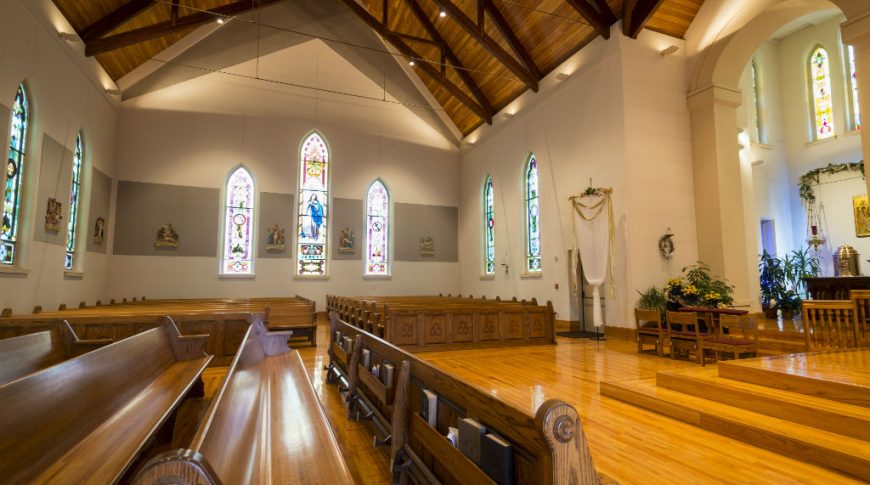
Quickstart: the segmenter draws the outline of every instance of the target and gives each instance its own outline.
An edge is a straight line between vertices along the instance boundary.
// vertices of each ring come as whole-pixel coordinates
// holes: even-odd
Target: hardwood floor
[[[601,381],[623,381],[635,379],[653,379],[659,370],[698,368],[695,364],[636,353],[634,343],[612,340],[604,342],[558,338],[557,345],[502,349],[489,349],[425,353],[419,355],[442,368],[533,414],[539,405],[549,398],[558,398],[569,402],[579,410],[596,468],[621,484],[698,484],[861,483],[838,473],[772,452],[600,395],[598,386]],[[349,466],[357,483],[374,484],[389,483],[389,463],[385,452],[372,446],[372,435],[367,424],[349,421],[334,385],[325,385],[323,367],[326,362],[327,328],[324,321],[319,327],[318,346],[299,349],[302,355]]]

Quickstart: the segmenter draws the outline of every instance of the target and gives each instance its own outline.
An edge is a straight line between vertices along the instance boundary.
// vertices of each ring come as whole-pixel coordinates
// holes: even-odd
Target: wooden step
[[[810,463],[830,468],[866,481],[870,480],[870,443],[762,414],[752,412],[656,386],[654,378],[618,383],[601,382],[601,395],[617,399],[737,440]]]
[[[870,349],[858,350],[796,354],[740,360],[726,361],[718,363],[718,372],[720,377],[836,401],[859,406],[870,407]]]
[[[656,382],[657,386],[736,407],[863,440],[870,441],[870,409],[806,395],[719,377],[715,367],[669,371],[661,371],[657,373]]]
[[[798,341],[774,339],[765,339],[759,338],[758,345],[760,351],[770,351],[782,353],[791,353],[806,352],[806,346],[804,341]]]

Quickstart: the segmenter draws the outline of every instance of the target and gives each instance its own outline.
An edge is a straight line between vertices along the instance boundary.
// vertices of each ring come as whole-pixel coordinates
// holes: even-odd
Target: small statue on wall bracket
[[[671,260],[675,251],[675,246],[673,240],[674,233],[672,233],[669,227],[666,232],[660,238],[658,242],[658,248],[659,252],[663,259],[667,260]]]
[[[93,240],[94,244],[98,245],[102,245],[105,239],[105,228],[106,222],[103,217],[99,217],[96,219],[93,236]]]
[[[158,232],[155,246],[162,247],[178,247],[179,243],[179,236],[170,223],[164,223]]]
[[[419,252],[421,256],[435,256],[434,239],[430,236],[420,237],[420,245]]]
[[[281,228],[277,223],[268,227],[267,228],[267,251],[283,251],[285,248],[285,229]]]
[[[355,237],[352,229],[345,227],[341,232],[341,237],[339,247],[339,252],[342,253],[352,254],[355,250]]]
[[[53,232],[58,232],[60,228],[62,216],[61,213],[62,204],[53,198],[48,198],[47,209],[45,217],[45,230]]]

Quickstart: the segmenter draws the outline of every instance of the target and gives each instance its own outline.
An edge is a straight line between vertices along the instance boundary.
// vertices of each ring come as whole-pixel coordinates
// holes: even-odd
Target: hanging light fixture
[[[807,237],[806,242],[814,251],[818,252],[819,248],[827,242],[825,234],[823,230],[823,219],[825,219],[823,211],[823,206],[817,204],[813,201],[807,205]]]

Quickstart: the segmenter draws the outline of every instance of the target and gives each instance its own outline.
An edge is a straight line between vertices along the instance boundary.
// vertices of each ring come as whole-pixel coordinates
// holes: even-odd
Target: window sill
[[[542,278],[543,274],[541,270],[540,272],[525,272],[520,274],[520,278],[523,279],[538,279]]]
[[[230,280],[237,279],[253,279],[255,278],[255,274],[219,274],[218,277],[220,279],[226,279]]]
[[[71,280],[82,280],[84,277],[84,272],[74,271],[64,271],[64,279]]]
[[[481,274],[480,276],[480,280],[494,280],[495,278],[495,274]]]
[[[774,145],[754,141],[750,143],[752,147],[767,150],[774,150]]]
[[[844,134],[844,136],[848,137],[853,136],[860,136],[863,130],[853,130]]]
[[[292,278],[295,280],[305,281],[303,280],[322,281],[329,281],[329,275],[302,275],[294,274]]]
[[[362,279],[369,280],[389,280],[393,277],[389,274],[384,275],[374,274],[364,274]]]
[[[805,144],[805,146],[813,146],[817,145],[822,144],[836,140],[840,136],[836,135],[827,138],[821,139],[817,139],[810,141]]]
[[[4,275],[15,276],[26,276],[30,273],[30,269],[23,268],[11,266],[0,266],[0,276]]]

